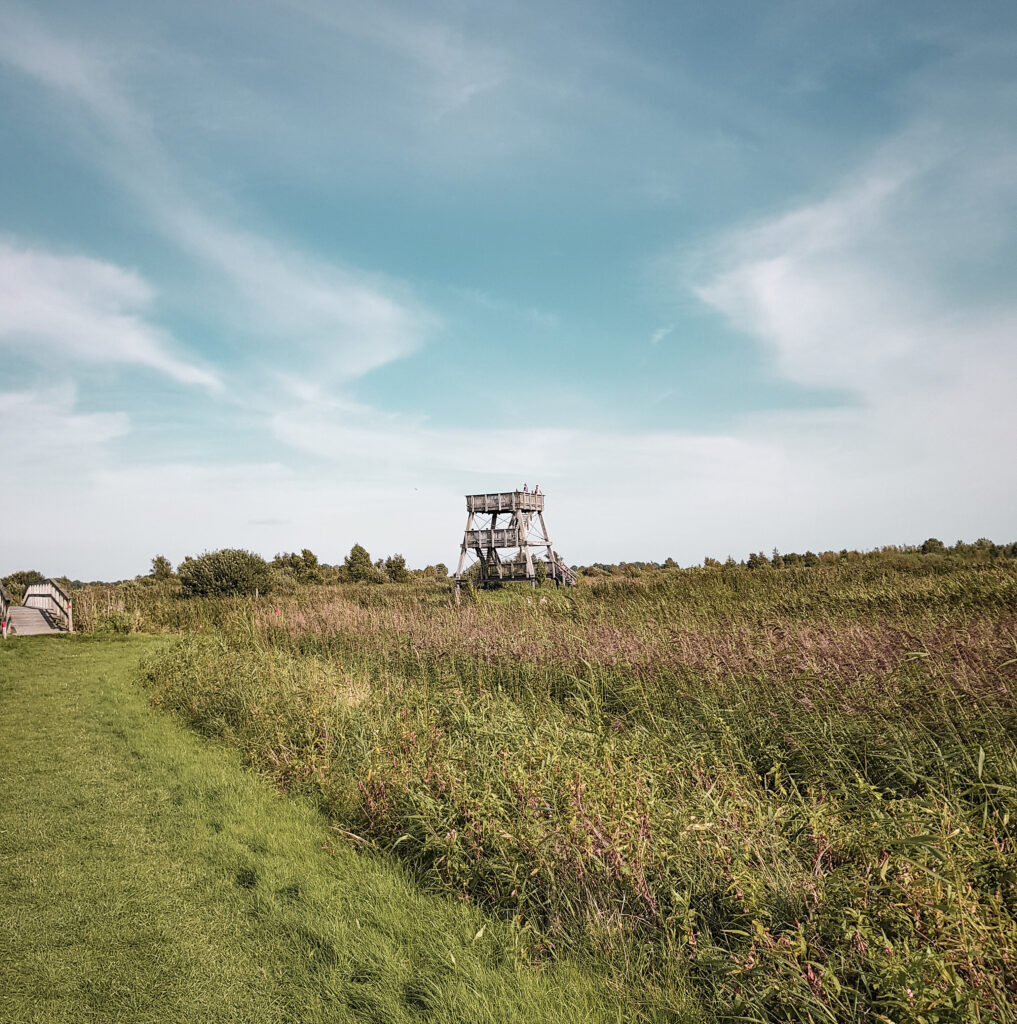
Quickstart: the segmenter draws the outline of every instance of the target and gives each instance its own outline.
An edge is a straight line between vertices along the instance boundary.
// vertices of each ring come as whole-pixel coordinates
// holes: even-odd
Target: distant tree
[[[323,581],[323,567],[319,562],[318,558],[310,549],[304,548],[299,554],[291,552],[276,554],[271,563],[273,568],[291,576],[293,580],[302,583],[319,583]]]
[[[803,564],[807,567],[811,567],[819,564],[820,560],[816,554],[810,550],[808,550],[803,557]]]
[[[47,578],[41,573],[35,570],[19,570],[3,578],[2,582],[6,587],[15,586],[25,587],[32,584],[42,582]]]
[[[703,566],[707,568],[717,568],[721,567],[721,562],[714,558],[708,556],[703,559]]]
[[[936,538],[929,538],[922,544],[920,549],[922,554],[944,553],[945,549],[943,542]]]
[[[436,576],[441,579],[447,579],[449,574],[449,570],[446,564],[439,562],[434,567]]]
[[[675,569],[675,570],[680,568],[679,564],[671,557],[668,557],[663,564],[664,569]]]
[[[464,570],[463,575],[463,579],[468,583],[473,586],[474,590],[476,589],[476,584],[480,581],[482,568],[481,562],[477,561]]]
[[[10,574],[2,579],[2,583],[9,592],[12,600],[16,603],[20,603],[23,598],[24,592],[28,585],[43,582],[47,577],[35,570],[21,570]]]
[[[405,582],[410,578],[408,570],[406,568],[406,561],[403,555],[397,553],[386,558],[384,562],[384,571],[390,582],[397,583],[401,583]]]
[[[344,582],[380,582],[384,577],[379,575],[378,570],[371,560],[370,554],[360,544],[354,544],[349,554],[345,557],[341,577]]]
[[[747,567],[751,570],[755,570],[765,567],[769,567],[770,563],[764,553],[761,552],[757,553],[750,553],[747,563]]]
[[[781,555],[776,547],[774,547],[772,553],[771,563],[774,568],[783,568],[785,564],[784,558]]]
[[[157,555],[151,561],[151,570],[150,575],[158,580],[162,580],[169,579],[173,573],[173,568],[171,562],[163,555]]]
[[[535,584],[539,587],[543,585],[547,578],[547,563],[541,559],[534,559]]]
[[[216,551],[206,552],[196,557],[187,557],[179,564],[178,573],[185,594],[192,596],[222,596],[240,594],[264,593],[271,588],[272,576],[268,563],[259,555],[243,549],[221,549]]]

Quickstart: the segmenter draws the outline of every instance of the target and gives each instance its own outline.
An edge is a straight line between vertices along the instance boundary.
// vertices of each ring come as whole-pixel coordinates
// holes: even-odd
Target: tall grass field
[[[455,596],[443,582],[303,587],[284,597],[184,599],[170,585],[87,588],[75,601],[79,623],[97,631],[164,631],[182,635],[145,662],[143,683],[152,702],[240,752],[244,761],[286,792],[312,798],[350,850],[394,852],[426,886],[485,912],[511,933],[517,958],[537,972],[562,958],[586,960],[607,972],[637,1018],[740,1021],[1005,1022],[1017,1019],[1017,571],[1009,562],[964,566],[861,563],[752,571],[739,566],[655,572],[634,579],[600,578],[569,591],[547,587]]]

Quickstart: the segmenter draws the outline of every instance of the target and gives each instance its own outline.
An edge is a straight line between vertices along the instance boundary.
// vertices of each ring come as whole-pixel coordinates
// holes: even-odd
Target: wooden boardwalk
[[[63,588],[52,579],[27,586],[21,606],[14,605],[7,590],[0,584],[0,637],[56,634],[73,631],[72,604],[71,598]]]
[[[9,616],[9,635],[16,635],[20,636],[62,633],[67,631],[65,627],[56,625],[51,617],[41,609],[36,608],[15,606],[10,609]]]

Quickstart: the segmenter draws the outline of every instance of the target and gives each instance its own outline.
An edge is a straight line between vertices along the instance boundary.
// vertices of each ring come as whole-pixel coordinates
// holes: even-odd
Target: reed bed
[[[167,588],[91,595],[84,615],[96,628],[174,629],[187,635],[145,670],[152,699],[229,744],[286,791],[312,794],[347,843],[394,851],[430,885],[514,921],[520,954],[538,961],[568,951],[608,963],[646,1015],[668,1005],[669,993],[692,994],[704,1020],[1013,1021],[1017,993],[1017,570],[995,565],[927,572],[849,565],[751,572],[741,569],[671,571],[636,580],[598,582],[572,591],[512,590],[457,602],[444,585],[308,588],[281,599],[184,601]]]

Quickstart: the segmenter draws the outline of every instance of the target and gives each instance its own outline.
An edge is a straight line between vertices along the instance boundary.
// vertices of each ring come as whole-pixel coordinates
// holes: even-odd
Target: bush
[[[190,596],[222,596],[226,595],[264,593],[271,589],[273,578],[270,568],[263,558],[255,553],[240,549],[222,549],[211,552],[206,552],[194,558],[188,556],[179,564],[178,573],[184,594]]]
[[[324,582],[323,571],[324,567],[320,564],[317,556],[305,547],[299,554],[295,552],[276,554],[271,563],[271,567],[276,571],[276,578],[281,579],[283,574],[289,577],[291,585],[293,580],[300,583],[317,584]],[[293,591],[291,586],[287,592]]]

